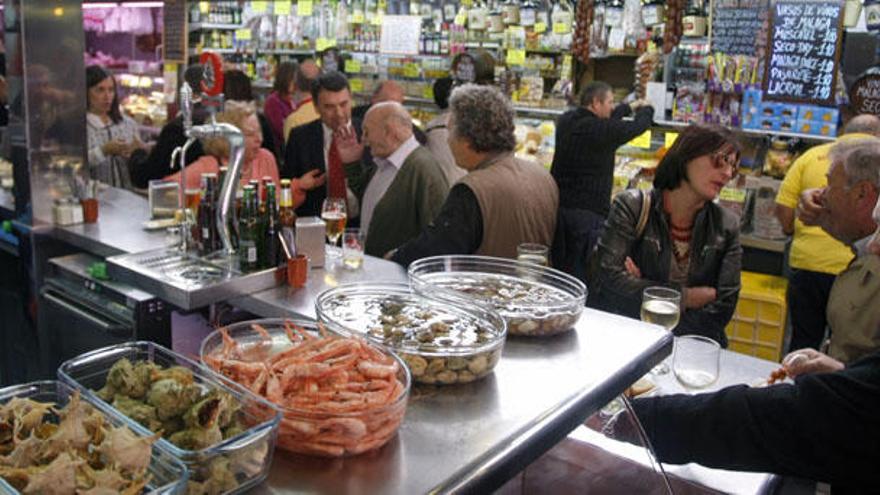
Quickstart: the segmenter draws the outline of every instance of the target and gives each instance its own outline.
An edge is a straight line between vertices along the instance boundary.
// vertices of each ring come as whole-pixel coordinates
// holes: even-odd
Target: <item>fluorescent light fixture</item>
[[[146,8],[163,7],[165,2],[159,1],[137,1],[135,2],[120,2],[119,6],[128,7],[135,7]]]
[[[87,3],[83,3],[82,8],[86,9],[113,8],[119,5],[115,2],[89,2]]]

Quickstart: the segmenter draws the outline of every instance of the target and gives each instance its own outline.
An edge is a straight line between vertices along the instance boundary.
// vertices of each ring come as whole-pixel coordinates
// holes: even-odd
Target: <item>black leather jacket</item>
[[[605,230],[599,241],[590,295],[591,306],[639,319],[642,293],[646,287],[659,285],[681,290],[681,285],[669,281],[672,247],[661,191],[651,191],[651,209],[641,238],[636,240],[636,229],[642,206],[641,192],[634,190],[628,190],[616,196],[605,224]],[[690,287],[704,286],[713,287],[718,291],[716,300],[702,308],[684,311],[674,334],[696,334],[713,338],[726,347],[727,341],[724,328],[734,313],[739,292],[742,251],[739,240],[739,219],[731,212],[709,201],[696,215],[691,246],[691,256],[686,285]],[[631,257],[642,273],[642,278],[635,278],[625,270],[624,261],[627,256]]]

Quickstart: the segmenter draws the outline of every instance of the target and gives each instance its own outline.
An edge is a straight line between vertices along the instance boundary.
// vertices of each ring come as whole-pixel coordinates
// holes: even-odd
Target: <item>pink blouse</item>
[[[280,184],[280,178],[274,154],[264,148],[260,148],[250,163],[243,166],[240,181],[241,186],[248,184],[251,179],[261,180],[262,188],[262,177],[269,177],[276,185]],[[186,177],[185,189],[195,190],[201,188],[201,177],[203,173],[219,173],[219,161],[215,156],[205,155],[185,167]],[[305,201],[305,192],[297,179],[291,179],[294,209]],[[179,171],[163,178],[168,181],[179,181]],[[277,195],[280,195],[280,189],[276,189]],[[258,192],[262,198],[262,191]],[[224,158],[223,162],[228,161]]]

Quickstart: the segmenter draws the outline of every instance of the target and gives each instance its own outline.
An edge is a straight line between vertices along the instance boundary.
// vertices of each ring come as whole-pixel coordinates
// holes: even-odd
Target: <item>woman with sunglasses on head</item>
[[[717,126],[692,125],[684,130],[660,162],[655,175],[653,191],[627,190],[615,198],[591,264],[593,276],[590,289],[590,305],[630,317],[639,318],[643,290],[650,286],[665,286],[681,292],[682,311],[679,325],[674,330],[675,335],[697,334],[712,338],[725,347],[727,343],[724,328],[733,315],[740,288],[741,250],[739,239],[739,217],[714,202],[723,187],[736,175],[740,152],[733,135],[725,129]]]

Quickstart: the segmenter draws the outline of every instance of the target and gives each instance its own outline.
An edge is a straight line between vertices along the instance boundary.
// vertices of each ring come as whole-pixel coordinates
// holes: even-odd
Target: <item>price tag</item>
[[[243,28],[235,30],[235,36],[236,40],[243,41],[247,41],[252,39],[251,34],[251,30],[248,28]]]
[[[363,80],[358,78],[354,78],[349,80],[349,82],[352,92],[362,92],[364,87]]]
[[[461,0],[461,4],[466,7],[471,7],[473,3],[472,0]]]
[[[613,182],[615,188],[623,189],[628,187],[630,179],[628,177],[621,175],[614,175]]]
[[[460,13],[455,16],[454,23],[457,26],[465,26],[467,18],[466,14],[465,14]]]
[[[526,52],[525,50],[507,50],[506,63],[509,65],[523,66],[525,62]]]
[[[555,125],[551,122],[542,122],[539,127],[539,131],[543,137],[552,137],[555,133]]]
[[[361,73],[361,65],[360,61],[353,59],[349,59],[345,61],[344,68],[344,72],[352,74]]]
[[[537,34],[541,34],[547,31],[547,26],[545,22],[536,22],[534,26],[534,32]]]
[[[667,150],[670,149],[678,137],[678,133],[676,132],[666,132],[665,135],[664,139],[665,143],[664,145]]]
[[[570,32],[570,28],[572,27],[565,23],[553,23],[553,33],[558,34],[566,34]]]
[[[644,133],[630,141],[628,144],[632,146],[645,149],[649,149],[651,146],[652,131],[648,130],[644,132]]]
[[[316,51],[322,51],[336,46],[336,39],[320,38],[316,39]]]
[[[176,73],[178,68],[178,64],[174,63],[165,63],[163,72],[168,73],[168,72],[172,72]]]
[[[746,196],[746,190],[737,188],[730,187],[724,186],[720,192],[719,196],[722,201],[735,202],[740,203],[744,203]]]
[[[370,24],[376,26],[381,26],[383,21],[383,13],[379,12],[371,19]]]
[[[199,5],[199,10],[201,14],[208,14],[210,11],[210,3],[206,1],[200,1],[198,5]]]
[[[251,2],[253,13],[262,13],[267,12],[268,2],[264,0],[254,0]]]
[[[353,24],[363,24],[365,19],[364,14],[363,12],[354,12],[351,17],[351,21],[349,21]]]
[[[313,13],[313,0],[298,0],[297,7],[297,16],[311,16]]]
[[[273,7],[274,14],[279,16],[284,15],[291,15],[291,0],[275,0]]]
[[[425,86],[422,93],[423,98],[433,100],[434,98],[434,92],[432,87],[430,86]]]
[[[420,74],[419,68],[417,64],[409,63],[404,66],[404,76],[410,78],[418,78]]]

